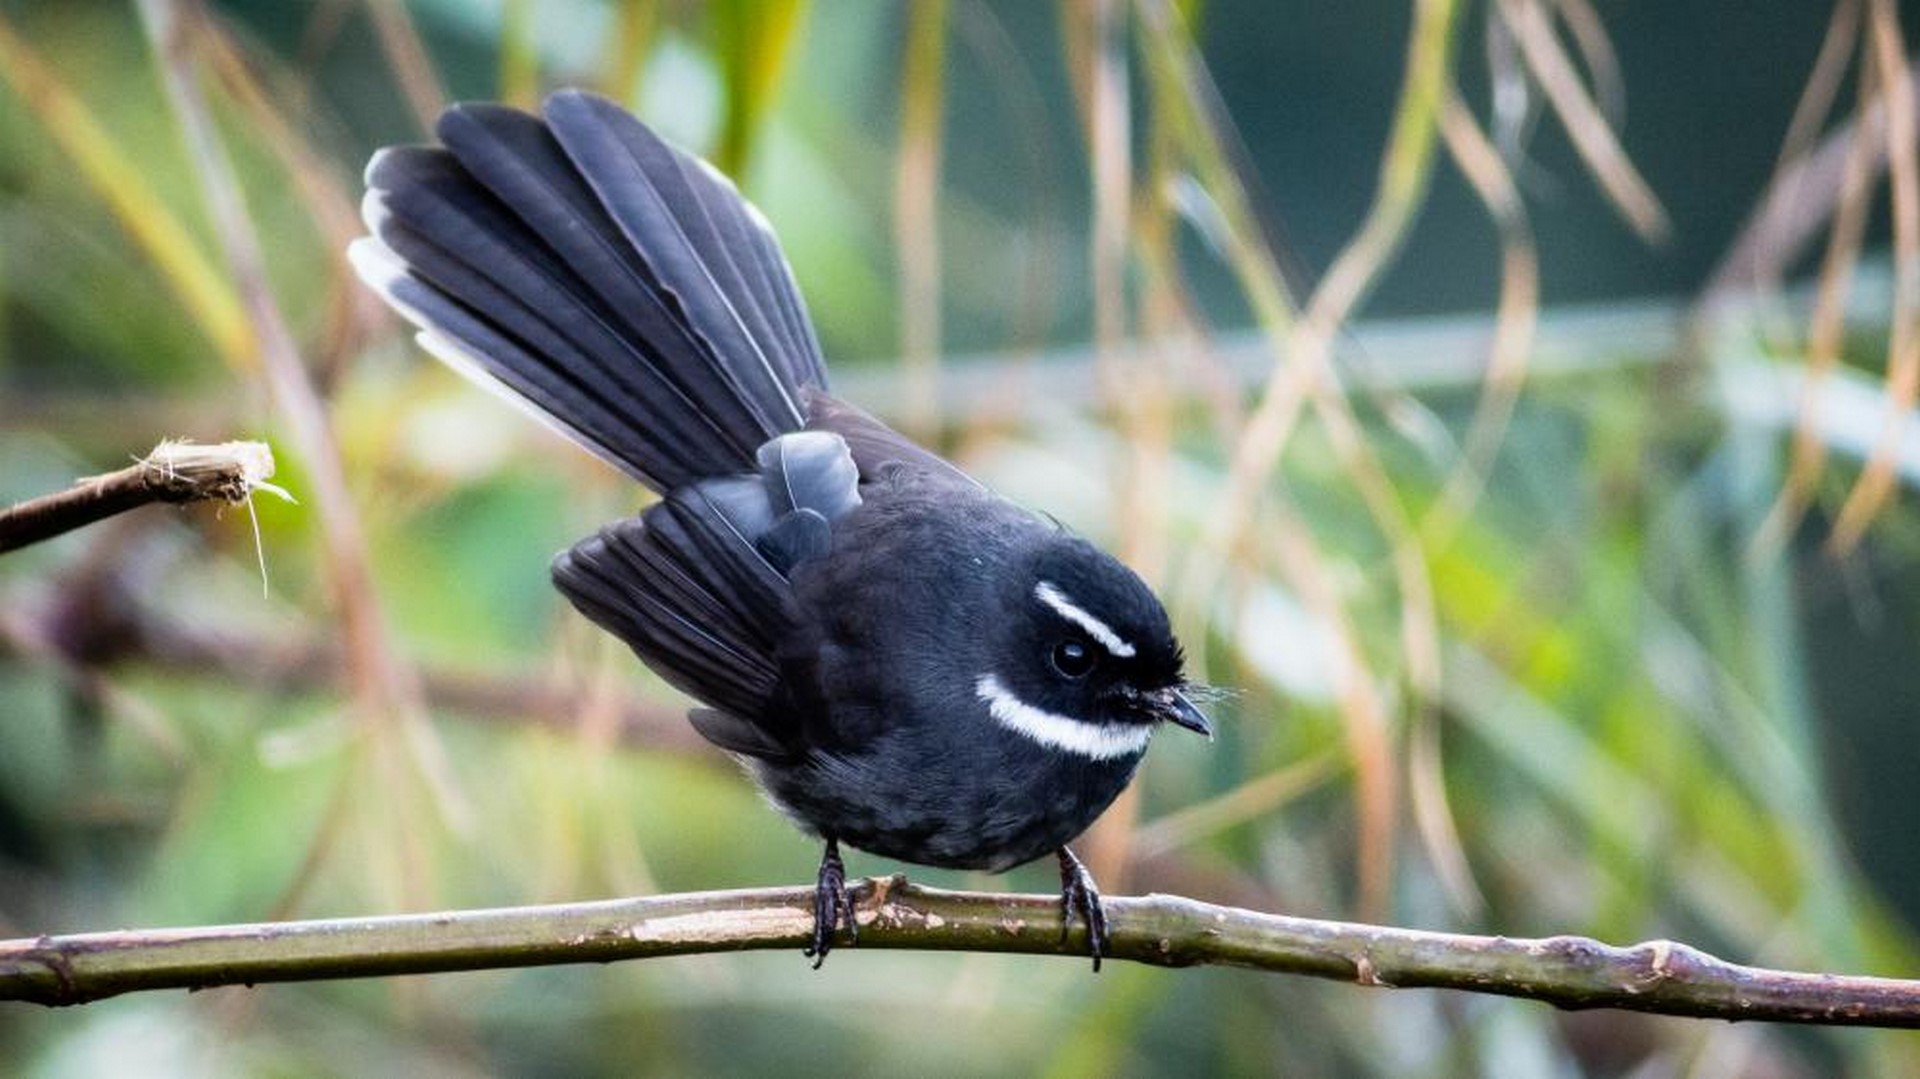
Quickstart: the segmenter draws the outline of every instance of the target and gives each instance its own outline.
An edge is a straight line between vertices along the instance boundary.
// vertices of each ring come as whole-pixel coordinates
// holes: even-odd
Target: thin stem
[[[893,226],[902,279],[900,301],[901,339],[908,397],[906,430],[924,439],[937,436],[939,355],[942,338],[941,237],[938,223],[944,118],[944,89],[948,16],[945,0],[911,5],[901,80],[898,166],[895,175]]]
[[[200,56],[192,30],[207,16],[196,0],[141,0],[137,6],[153,50],[161,86],[180,129],[220,249],[252,326],[264,381],[291,444],[309,470],[328,573],[340,611],[342,639],[348,649],[358,702],[367,723],[404,735],[446,821],[458,832],[470,827],[471,810],[454,782],[451,766],[420,705],[414,673],[392,647],[372,577],[369,550],[326,410],[304,362],[290,325],[268,281],[264,251],[246,205],[240,182],[202,89]]]

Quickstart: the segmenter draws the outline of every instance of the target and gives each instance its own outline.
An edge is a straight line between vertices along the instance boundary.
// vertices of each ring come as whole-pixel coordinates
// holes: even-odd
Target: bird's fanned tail
[[[405,147],[381,152],[368,167],[365,216],[372,234],[350,251],[360,275],[420,327],[422,344],[450,363],[499,383],[587,447],[662,492],[713,476],[756,471],[756,450],[771,439],[805,425],[808,394],[826,386],[825,370],[799,294],[769,227],[718,172],[671,146],[609,101],[565,90],[548,99],[542,119],[497,105],[458,106],[444,114],[436,130],[446,147]]]
[[[706,737],[735,752],[769,758],[787,753],[797,732],[781,699],[780,642],[791,632],[788,573],[829,548],[830,521],[860,503],[858,470],[840,435],[803,429],[827,382],[824,366],[799,293],[770,228],[722,175],[670,145],[611,102],[566,90],[549,97],[540,117],[497,105],[456,105],[435,127],[443,146],[383,150],[368,166],[364,214],[371,233],[350,251],[358,272],[421,329],[421,343],[450,364],[485,381],[666,497],[642,515],[615,523],[555,559],[554,581],[578,609],[621,638],[669,681],[709,705],[693,721]]]

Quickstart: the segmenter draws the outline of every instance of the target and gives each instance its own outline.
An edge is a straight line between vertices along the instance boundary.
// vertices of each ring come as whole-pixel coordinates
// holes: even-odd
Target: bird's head
[[[1096,759],[1131,757],[1143,750],[1155,727],[1168,722],[1211,737],[1211,724],[1187,696],[1182,654],[1163,606],[1138,575],[1084,540],[1061,534],[1035,551],[1020,572],[1008,574],[1003,619],[991,651],[993,664],[977,678],[976,692],[1000,725],[1058,750]]]

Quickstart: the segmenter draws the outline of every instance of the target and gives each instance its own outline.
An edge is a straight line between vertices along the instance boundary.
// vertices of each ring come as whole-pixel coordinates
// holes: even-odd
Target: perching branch
[[[255,488],[285,494],[266,482],[274,473],[274,460],[267,445],[257,442],[231,442],[206,446],[171,440],[161,442],[147,457],[119,471],[82,480],[67,490],[16,504],[0,512],[0,554],[32,544],[141,506],[158,502],[179,503],[217,499],[233,503],[244,501]]]
[[[754,949],[801,949],[811,933],[812,887],[683,894],[597,902],[386,917],[71,935],[0,942],[0,999],[68,1006],[133,991],[563,964]],[[1920,1027],[1920,981],[1769,970],[1727,963],[1684,944],[1659,940],[1621,948],[1578,937],[1519,939],[1430,932],[1272,915],[1168,896],[1106,899],[1112,937],[1109,957],[1168,967],[1220,964],[1327,978],[1386,988],[1451,988],[1539,1000],[1566,1009],[1609,1007],[1679,1016],[1886,1027]],[[915,949],[1085,956],[1084,927],[1061,938],[1058,898],[946,891],[920,887],[893,876],[856,884],[860,940],[834,955],[835,964],[856,963],[865,949]]]

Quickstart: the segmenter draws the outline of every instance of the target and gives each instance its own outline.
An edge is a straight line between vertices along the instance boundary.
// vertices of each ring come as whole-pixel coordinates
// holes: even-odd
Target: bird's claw
[[[819,870],[814,901],[814,924],[811,942],[803,954],[813,959],[813,968],[818,970],[835,943],[833,938],[837,929],[843,927],[848,931],[848,944],[857,943],[859,932],[854,905],[847,889],[844,865],[839,854],[836,840],[829,839]]]
[[[1106,916],[1096,884],[1086,868],[1068,848],[1063,847],[1057,852],[1061,879],[1062,919],[1061,941],[1065,942],[1077,915],[1088,927],[1088,946],[1094,972],[1098,972],[1110,941]]]

